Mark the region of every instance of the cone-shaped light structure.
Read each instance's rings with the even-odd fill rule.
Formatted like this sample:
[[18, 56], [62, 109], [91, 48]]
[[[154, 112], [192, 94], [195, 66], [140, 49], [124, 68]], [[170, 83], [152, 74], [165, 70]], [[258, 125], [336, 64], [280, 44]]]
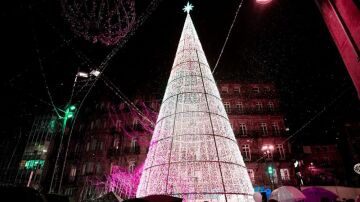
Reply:
[[190, 15], [187, 15], [174, 62], [154, 131], [137, 192], [137, 198], [155, 194], [171, 195], [181, 197], [188, 201], [253, 201], [253, 188], [242, 157], [212, 74], [192, 21]]

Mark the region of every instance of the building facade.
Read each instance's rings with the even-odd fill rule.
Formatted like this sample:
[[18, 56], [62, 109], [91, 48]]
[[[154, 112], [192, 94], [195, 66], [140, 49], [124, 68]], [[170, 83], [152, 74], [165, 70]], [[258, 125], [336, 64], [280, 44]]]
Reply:
[[21, 160], [18, 165], [18, 169], [14, 181], [14, 183], [18, 185], [27, 186], [43, 190], [44, 187], [47, 187], [47, 181], [48, 174], [51, 174], [52, 168], [52, 162], [49, 158], [54, 151], [53, 149], [54, 141], [59, 128], [58, 122], [55, 116], [51, 115], [43, 115], [41, 116], [37, 116], [34, 120], [31, 129], [25, 137], [26, 139], [26, 143], [24, 151]]
[[343, 177], [345, 176], [344, 163], [341, 156], [337, 144], [314, 144], [310, 145], [303, 145], [303, 153], [299, 165], [299, 170], [301, 173], [302, 179], [305, 186], [328, 185], [339, 185], [344, 181]]
[[286, 141], [287, 135], [287, 130], [284, 121], [284, 117], [280, 110], [280, 105], [276, 90], [273, 84], [267, 83], [220, 83], [219, 87], [222, 99], [238, 142], [238, 145], [240, 149], [254, 187], [258, 191], [275, 188], [282, 185], [296, 185], [294, 167], [291, 161], [292, 156], [290, 144]]
[[[145, 160], [153, 131], [153, 124], [156, 120], [160, 105], [160, 100], [153, 97], [146, 97], [142, 96], [135, 99], [135, 107], [128, 103], [115, 104], [109, 101], [100, 102], [85, 110], [83, 117], [76, 127], [69, 149], [69, 153], [62, 190], [75, 201], [94, 198], [109, 191], [113, 191], [121, 197], [126, 198], [134, 197], [142, 165]], [[286, 129], [283, 116], [280, 111], [280, 104], [274, 84], [255, 84], [227, 83], [221, 82], [219, 86], [220, 93], [231, 124], [254, 187], [257, 191], [263, 191], [283, 185], [295, 184], [294, 171], [291, 159], [291, 149], [286, 139]]]
[[153, 124], [156, 118], [159, 105], [155, 99], [151, 102], [145, 102], [144, 99], [135, 99], [134, 105], [123, 103], [118, 104], [108, 101], [104, 101], [87, 108], [84, 113], [86, 114], [76, 127], [69, 148], [69, 154], [66, 166], [62, 191], [72, 199], [76, 201], [92, 199], [111, 191], [123, 198], [130, 198], [135, 196], [139, 176], [141, 167], [146, 157], [153, 130]]

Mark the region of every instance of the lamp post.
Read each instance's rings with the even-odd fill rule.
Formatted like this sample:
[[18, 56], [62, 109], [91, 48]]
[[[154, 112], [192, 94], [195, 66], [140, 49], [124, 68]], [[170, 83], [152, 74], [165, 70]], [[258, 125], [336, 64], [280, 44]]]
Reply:
[[[274, 150], [274, 146], [270, 144], [266, 144], [262, 146], [261, 151], [263, 151], [264, 155], [266, 156], [266, 160], [272, 160], [272, 155]], [[270, 182], [271, 182], [271, 189], [274, 189], [274, 178], [275, 168], [269, 163], [268, 167], [266, 172], [268, 173]]]
[[58, 166], [58, 159], [59, 159], [62, 148], [63, 137], [64, 137], [66, 126], [68, 119], [72, 118], [74, 117], [74, 113], [76, 109], [77, 108], [73, 105], [70, 105], [66, 107], [65, 111], [61, 110], [63, 113], [64, 111], [64, 116], [59, 118], [62, 119], [63, 119], [63, 124], [62, 124], [60, 141], [58, 150], [57, 155], [55, 162], [54, 169], [52, 175], [49, 189], [49, 193], [52, 193], [53, 191], [53, 183], [56, 172], [57, 174]]

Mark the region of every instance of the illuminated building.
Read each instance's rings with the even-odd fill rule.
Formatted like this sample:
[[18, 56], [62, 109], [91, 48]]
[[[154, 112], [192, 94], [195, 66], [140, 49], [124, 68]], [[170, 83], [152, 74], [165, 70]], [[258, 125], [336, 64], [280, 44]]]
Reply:
[[[267, 190], [268, 194], [271, 189], [284, 185], [295, 185], [294, 167], [291, 162], [292, 156], [290, 143], [286, 141], [288, 134], [284, 121], [284, 117], [281, 111], [280, 103], [275, 86], [270, 83], [241, 83], [232, 81], [230, 82], [219, 82], [220, 93], [232, 127], [247, 168], [251, 180], [256, 191], [264, 192]], [[271, 173], [267, 172], [271, 166]]]
[[57, 120], [55, 116], [44, 115], [36, 117], [29, 132], [26, 136], [27, 140], [23, 155], [19, 164], [19, 168], [15, 178], [15, 184], [37, 188], [44, 187], [46, 183], [47, 174], [51, 174], [52, 163], [49, 159], [49, 155], [52, 150], [55, 137], [58, 130], [58, 124]]

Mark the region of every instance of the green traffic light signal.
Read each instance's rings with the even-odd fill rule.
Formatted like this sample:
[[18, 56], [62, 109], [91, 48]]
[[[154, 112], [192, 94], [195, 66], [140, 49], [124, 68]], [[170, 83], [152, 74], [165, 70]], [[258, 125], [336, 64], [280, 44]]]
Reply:
[[273, 173], [273, 169], [270, 165], [268, 168], [268, 173], [271, 174]]
[[65, 118], [72, 118], [74, 116], [74, 112], [73, 111], [77, 108], [73, 105], [72, 105], [68, 107], [65, 112]]

